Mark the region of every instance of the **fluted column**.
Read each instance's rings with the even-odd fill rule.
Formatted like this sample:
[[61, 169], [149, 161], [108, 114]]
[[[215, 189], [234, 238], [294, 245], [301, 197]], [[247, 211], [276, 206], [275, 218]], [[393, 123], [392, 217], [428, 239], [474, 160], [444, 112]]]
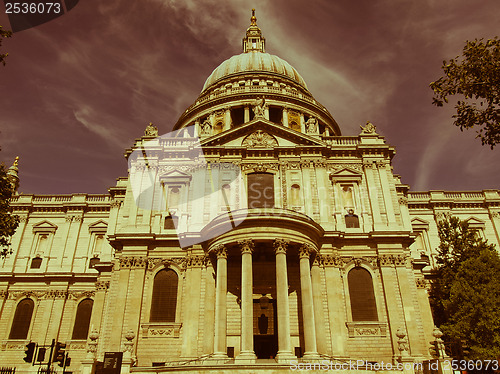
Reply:
[[278, 352], [276, 358], [279, 362], [287, 362], [291, 359], [296, 359], [292, 352], [290, 333], [290, 323], [288, 291], [287, 264], [286, 253], [288, 241], [281, 239], [276, 239], [274, 243], [276, 258], [276, 282], [277, 304], [278, 332]]
[[325, 354], [332, 353], [327, 351], [325, 324], [323, 301], [322, 291], [321, 276], [321, 270], [320, 265], [321, 259], [319, 254], [317, 254], [312, 265], [311, 272], [311, 276], [313, 295], [315, 322], [316, 339], [318, 352], [320, 354]]
[[227, 255], [227, 251], [224, 245], [219, 245], [214, 250], [217, 256], [216, 294], [216, 311], [215, 328], [214, 351], [214, 358], [227, 358], [227, 347], [226, 343], [227, 339], [226, 335], [227, 327]]
[[252, 255], [254, 247], [254, 244], [252, 240], [244, 240], [239, 242], [241, 249], [242, 257], [241, 280], [241, 346], [240, 353], [236, 359], [238, 360], [244, 360], [249, 363], [250, 361], [255, 362], [256, 356], [254, 351], [253, 338], [253, 287], [252, 264]]
[[319, 355], [317, 351], [315, 324], [313, 301], [310, 267], [309, 257], [313, 250], [312, 246], [305, 244], [301, 246], [299, 253], [300, 263], [299, 261], [300, 269], [301, 291], [304, 335], [305, 351], [302, 359], [319, 359]]
[[206, 267], [205, 271], [206, 275], [205, 280], [205, 300], [204, 323], [204, 355], [211, 355], [214, 351], [214, 334], [215, 312], [215, 305], [214, 301], [215, 297], [215, 293], [214, 270], [211, 262], [208, 258], [206, 261]]

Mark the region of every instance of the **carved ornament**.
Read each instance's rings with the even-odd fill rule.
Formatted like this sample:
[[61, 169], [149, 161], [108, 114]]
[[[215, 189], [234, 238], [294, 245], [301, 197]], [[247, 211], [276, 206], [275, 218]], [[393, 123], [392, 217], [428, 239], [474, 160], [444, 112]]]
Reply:
[[253, 133], [247, 136], [242, 142], [242, 146], [247, 147], [258, 147], [269, 148], [273, 147], [278, 146], [277, 140], [271, 135], [261, 130], [258, 130]]
[[283, 253], [286, 254], [288, 243], [289, 245], [289, 241], [284, 239], [279, 238], [275, 240], [273, 244], [275, 252], [275, 254]]
[[405, 255], [380, 255], [378, 258], [379, 265], [382, 266], [406, 266], [408, 257]]
[[241, 246], [241, 253], [243, 254], [247, 253], [252, 254], [254, 250], [255, 245], [253, 241], [250, 239], [246, 239], [248, 240], [242, 240], [237, 243]]

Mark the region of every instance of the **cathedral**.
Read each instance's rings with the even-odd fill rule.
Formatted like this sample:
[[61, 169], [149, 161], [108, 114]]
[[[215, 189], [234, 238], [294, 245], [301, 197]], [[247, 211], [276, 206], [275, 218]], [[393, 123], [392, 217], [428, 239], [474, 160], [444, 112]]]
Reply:
[[[345, 136], [328, 110], [313, 97], [300, 73], [287, 62], [267, 52], [265, 40], [254, 13], [242, 42], [242, 53], [223, 61], [208, 77], [199, 96], [181, 115], [170, 134], [160, 135], [153, 123], [125, 154], [129, 165], [128, 177], [121, 178], [104, 194], [38, 195], [16, 194], [10, 204], [21, 221], [12, 241], [13, 253], [0, 261], [0, 365], [35, 373], [43, 361], [25, 362], [25, 346], [31, 342], [46, 348], [53, 340], [62, 343], [71, 362], [66, 371], [91, 374], [109, 352], [123, 352], [121, 372], [197, 371], [282, 372], [299, 363], [358, 361], [367, 373], [374, 364], [418, 363], [431, 359], [428, 343], [436, 338], [428, 297], [428, 281], [425, 276], [435, 266], [433, 254], [438, 246], [437, 221], [450, 214], [466, 220], [487, 241], [500, 245], [500, 190], [412, 192], [391, 167], [395, 151], [368, 121], [356, 136]], [[8, 170], [15, 186], [18, 181], [17, 162]]]

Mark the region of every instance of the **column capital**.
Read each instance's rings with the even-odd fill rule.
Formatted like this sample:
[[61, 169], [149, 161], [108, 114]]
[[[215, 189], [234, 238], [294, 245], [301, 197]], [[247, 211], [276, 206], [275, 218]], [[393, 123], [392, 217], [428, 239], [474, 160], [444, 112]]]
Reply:
[[288, 243], [289, 245], [289, 241], [284, 239], [278, 238], [280, 239], [276, 239], [273, 244], [274, 246], [275, 254], [283, 253], [286, 254]]
[[243, 254], [248, 253], [252, 254], [254, 250], [255, 245], [253, 241], [254, 240], [249, 239], [245, 240], [242, 240], [237, 243], [241, 246], [241, 253]]
[[227, 250], [223, 244], [219, 244], [212, 249], [216, 254], [218, 259], [221, 258], [226, 259], [227, 257]]
[[308, 244], [304, 244], [300, 247], [299, 252], [299, 258], [309, 258], [312, 253], [314, 253], [314, 248], [312, 245]]
[[322, 254], [321, 256], [318, 252], [314, 258], [313, 263], [312, 265], [315, 266], [321, 266], [323, 265], [323, 261]]

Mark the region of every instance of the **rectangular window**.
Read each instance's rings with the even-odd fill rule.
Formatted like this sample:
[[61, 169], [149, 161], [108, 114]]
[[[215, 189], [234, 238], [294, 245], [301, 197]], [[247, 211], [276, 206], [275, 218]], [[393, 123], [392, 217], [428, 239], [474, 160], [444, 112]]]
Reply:
[[248, 209], [269, 208], [274, 208], [274, 175], [270, 173], [251, 173], [247, 175], [248, 187]]

